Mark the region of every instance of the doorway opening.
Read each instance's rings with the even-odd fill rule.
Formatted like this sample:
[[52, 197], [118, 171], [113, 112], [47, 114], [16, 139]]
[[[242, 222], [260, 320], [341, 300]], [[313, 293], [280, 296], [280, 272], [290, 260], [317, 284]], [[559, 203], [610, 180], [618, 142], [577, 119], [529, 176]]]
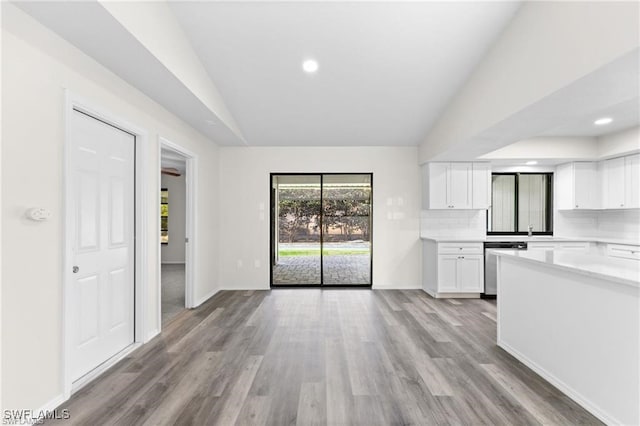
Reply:
[[186, 278], [185, 274], [186, 252], [186, 178], [186, 158], [173, 151], [162, 149], [161, 154], [161, 213], [160, 217], [161, 247], [161, 320], [163, 327], [180, 312], [186, 308]]
[[186, 309], [192, 307], [193, 269], [193, 252], [192, 254], [194, 228], [193, 207], [194, 196], [193, 185], [193, 179], [195, 163], [195, 156], [183, 148], [161, 138], [160, 173], [160, 272], [159, 306], [161, 327], [163, 328]]
[[370, 287], [372, 283], [372, 202], [373, 177], [371, 173], [310, 173], [304, 174], [272, 173], [270, 177], [271, 203], [271, 287], [323, 286], [355, 286]]

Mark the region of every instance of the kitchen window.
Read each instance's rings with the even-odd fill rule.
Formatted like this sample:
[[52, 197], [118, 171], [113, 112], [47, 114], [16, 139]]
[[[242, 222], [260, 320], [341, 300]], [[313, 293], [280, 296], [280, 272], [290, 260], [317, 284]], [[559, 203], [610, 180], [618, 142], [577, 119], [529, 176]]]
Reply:
[[487, 234], [503, 234], [524, 235], [528, 234], [530, 227], [534, 235], [553, 235], [553, 173], [492, 173], [492, 180], [491, 206], [488, 211], [487, 220]]

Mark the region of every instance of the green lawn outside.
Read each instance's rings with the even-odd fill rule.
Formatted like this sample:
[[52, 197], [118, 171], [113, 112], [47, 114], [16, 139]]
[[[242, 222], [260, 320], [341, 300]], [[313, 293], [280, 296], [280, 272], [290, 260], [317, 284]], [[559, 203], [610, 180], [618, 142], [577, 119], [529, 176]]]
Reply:
[[[342, 255], [366, 255], [370, 253], [370, 249], [359, 249], [347, 248], [343, 249], [334, 248], [330, 249], [323, 249], [323, 256]], [[308, 256], [320, 256], [320, 249], [282, 249], [278, 251], [280, 257]]]

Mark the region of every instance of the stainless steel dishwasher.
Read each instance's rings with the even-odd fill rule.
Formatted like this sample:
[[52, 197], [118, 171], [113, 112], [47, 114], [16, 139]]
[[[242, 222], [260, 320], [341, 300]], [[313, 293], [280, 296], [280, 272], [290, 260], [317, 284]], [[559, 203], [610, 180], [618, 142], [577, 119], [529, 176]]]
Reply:
[[488, 252], [488, 250], [527, 250], [527, 242], [523, 241], [495, 242], [484, 242], [485, 266], [485, 281], [483, 297], [490, 298], [495, 298], [497, 295], [497, 255]]

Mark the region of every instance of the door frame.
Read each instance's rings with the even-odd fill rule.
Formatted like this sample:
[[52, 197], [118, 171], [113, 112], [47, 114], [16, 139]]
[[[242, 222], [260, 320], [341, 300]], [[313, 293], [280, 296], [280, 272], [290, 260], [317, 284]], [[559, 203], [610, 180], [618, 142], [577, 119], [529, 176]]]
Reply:
[[[185, 236], [187, 240], [185, 243], [185, 308], [190, 309], [196, 307], [195, 292], [196, 255], [195, 248], [197, 240], [197, 218], [196, 214], [197, 174], [198, 159], [197, 155], [183, 146], [169, 140], [163, 136], [159, 136], [158, 141], [158, 190], [162, 189], [161, 180], [162, 158], [162, 149], [170, 150], [184, 157], [186, 165], [185, 182]], [[160, 329], [162, 328], [161, 313], [161, 269], [162, 265], [161, 256], [161, 246], [158, 232], [157, 248], [158, 246], [158, 286], [157, 290], [158, 294], [157, 304], [158, 308], [158, 322]], [[160, 217], [160, 202], [158, 201], [157, 205], [158, 213], [158, 217]]]
[[[374, 210], [373, 206], [374, 194], [373, 192], [374, 172], [298, 172], [271, 172], [269, 175], [269, 195], [270, 199], [269, 208], [269, 224], [270, 228], [269, 235], [269, 251], [270, 255], [269, 270], [269, 283], [271, 289], [286, 288], [348, 288], [373, 288], [373, 255], [374, 251], [373, 246], [373, 220]], [[323, 257], [323, 244], [322, 231], [320, 231], [320, 259], [321, 279], [319, 284], [274, 284], [273, 279], [274, 266], [277, 256], [274, 252], [274, 236], [273, 228], [278, 226], [274, 224], [276, 207], [275, 204], [277, 197], [274, 197], [273, 184], [273, 176], [320, 176], [320, 198], [321, 210], [323, 205], [323, 176], [329, 176], [333, 175], [366, 175], [370, 176], [370, 226], [369, 235], [370, 253], [369, 284], [324, 284]], [[322, 222], [322, 213], [321, 215], [321, 224]]]
[[[148, 156], [148, 134], [146, 130], [133, 124], [88, 100], [64, 88], [64, 136], [62, 178], [63, 182], [62, 201], [62, 283], [62, 354], [61, 358], [62, 368], [62, 384], [64, 401], [69, 399], [71, 395], [100, 375], [129, 353], [148, 341], [158, 332], [149, 332], [146, 320], [146, 305], [148, 286], [147, 272], [149, 267], [148, 250], [148, 209], [146, 197], [136, 195], [147, 194], [148, 180], [146, 170], [146, 160]], [[70, 168], [72, 164], [71, 157], [70, 140], [73, 110], [77, 110], [98, 120], [127, 132], [135, 136], [134, 167], [135, 190], [134, 211], [134, 248], [135, 252], [134, 269], [134, 340], [132, 344], [90, 372], [74, 384], [71, 377], [70, 355], [72, 350], [72, 332], [69, 311], [71, 307], [72, 287], [72, 253], [69, 235], [73, 227], [70, 213], [74, 194]]]

